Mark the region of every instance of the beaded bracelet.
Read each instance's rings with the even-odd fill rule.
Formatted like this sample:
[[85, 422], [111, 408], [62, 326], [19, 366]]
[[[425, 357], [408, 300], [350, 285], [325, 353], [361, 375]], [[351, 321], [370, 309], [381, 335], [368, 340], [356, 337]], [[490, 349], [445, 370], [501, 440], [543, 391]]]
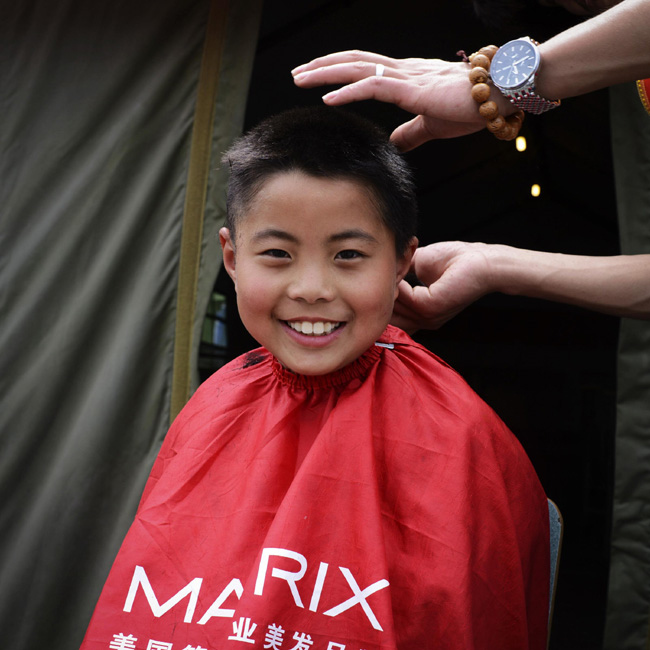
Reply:
[[503, 140], [512, 140], [517, 137], [524, 119], [524, 112], [520, 110], [505, 118], [499, 114], [497, 103], [490, 99], [489, 72], [491, 61], [498, 49], [496, 45], [490, 45], [467, 57], [463, 57], [471, 66], [469, 78], [472, 85], [471, 96], [479, 105], [479, 114], [487, 120], [487, 129], [497, 138]]

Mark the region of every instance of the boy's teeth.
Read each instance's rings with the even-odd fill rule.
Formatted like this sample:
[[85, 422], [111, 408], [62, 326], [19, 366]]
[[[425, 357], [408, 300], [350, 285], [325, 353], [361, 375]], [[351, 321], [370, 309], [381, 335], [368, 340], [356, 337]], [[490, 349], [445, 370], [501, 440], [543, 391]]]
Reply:
[[298, 332], [309, 335], [318, 335], [329, 334], [332, 330], [337, 328], [340, 324], [329, 322], [314, 322], [314, 323], [307, 321], [299, 322], [301, 321], [292, 321], [288, 323], [291, 328]]

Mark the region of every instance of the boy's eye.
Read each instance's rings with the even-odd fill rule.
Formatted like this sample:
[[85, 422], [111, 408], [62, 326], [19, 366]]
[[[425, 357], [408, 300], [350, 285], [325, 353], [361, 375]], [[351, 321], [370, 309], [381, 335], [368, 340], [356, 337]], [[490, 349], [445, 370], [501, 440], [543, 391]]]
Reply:
[[281, 249], [268, 249], [263, 252], [262, 255], [280, 259], [289, 257], [289, 254], [285, 251]]
[[359, 251], [351, 249], [347, 249], [339, 252], [336, 257], [339, 259], [347, 260], [351, 260], [359, 258], [365, 257], [365, 255]]

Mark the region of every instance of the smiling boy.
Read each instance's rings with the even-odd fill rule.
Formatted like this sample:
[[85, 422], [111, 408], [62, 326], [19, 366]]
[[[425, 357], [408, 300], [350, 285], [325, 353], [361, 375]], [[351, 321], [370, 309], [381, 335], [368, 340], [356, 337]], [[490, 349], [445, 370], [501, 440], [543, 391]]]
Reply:
[[112, 569], [82, 647], [187, 650], [258, 647], [280, 650], [464, 649], [545, 649], [549, 575], [547, 502], [534, 471], [514, 436], [453, 370], [389, 323], [398, 285], [409, 268], [415, 245], [415, 196], [407, 167], [380, 130], [351, 114], [323, 108], [297, 110], [268, 119], [236, 143], [226, 158], [231, 167], [227, 225], [220, 232], [225, 267], [234, 281], [242, 322], [263, 347], [231, 362], [203, 384], [174, 423], [153, 468], [133, 524]]
[[391, 316], [398, 284], [407, 272], [417, 242], [414, 237], [398, 257], [393, 234], [383, 222], [365, 187], [358, 182], [342, 178], [316, 178], [298, 170], [275, 175], [266, 182], [249, 206], [234, 239], [226, 227], [220, 233], [225, 267], [235, 283], [240, 316], [251, 335], [287, 367], [300, 375], [322, 375], [341, 369], [362, 355], [381, 336]]

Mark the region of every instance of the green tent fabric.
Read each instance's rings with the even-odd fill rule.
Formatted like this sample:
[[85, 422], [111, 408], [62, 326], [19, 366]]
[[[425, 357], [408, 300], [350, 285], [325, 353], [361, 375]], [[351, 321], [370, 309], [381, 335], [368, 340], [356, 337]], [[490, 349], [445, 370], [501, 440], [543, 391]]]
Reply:
[[67, 650], [78, 647], [108, 570], [134, 513], [144, 482], [172, 417], [191, 389], [201, 324], [220, 261], [216, 234], [224, 213], [224, 173], [219, 164], [220, 154], [240, 131], [261, 12], [261, 0], [135, 0], [131, 2], [64, 0], [0, 0], [0, 615], [1, 647], [16, 650]]
[[[617, 376], [618, 383], [614, 494], [610, 575], [605, 638], [605, 647], [609, 650], [639, 650], [650, 647], [650, 322], [624, 319], [621, 322]], [[611, 88], [612, 138], [622, 254], [650, 253], [650, 117], [643, 108], [633, 83]]]

